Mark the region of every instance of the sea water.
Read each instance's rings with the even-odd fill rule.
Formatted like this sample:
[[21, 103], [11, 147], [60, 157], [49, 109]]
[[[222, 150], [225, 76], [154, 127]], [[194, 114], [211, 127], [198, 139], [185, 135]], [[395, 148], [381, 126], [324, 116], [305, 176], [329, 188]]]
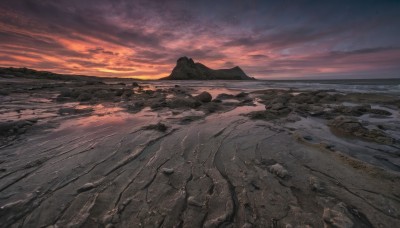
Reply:
[[184, 86], [193, 88], [216, 89], [224, 89], [234, 91], [250, 91], [270, 89], [282, 89], [305, 90], [325, 90], [343, 92], [347, 93], [351, 92], [362, 93], [383, 93], [399, 95], [400, 97], [400, 79], [358, 79], [354, 80], [265, 80], [243, 81], [238, 81], [234, 80], [230, 81], [222, 80], [196, 81], [185, 80], [183, 81], [171, 81], [167, 80], [159, 81], [147, 81], [142, 83], [151, 85], [162, 88], [163, 87], [170, 87], [176, 85]]

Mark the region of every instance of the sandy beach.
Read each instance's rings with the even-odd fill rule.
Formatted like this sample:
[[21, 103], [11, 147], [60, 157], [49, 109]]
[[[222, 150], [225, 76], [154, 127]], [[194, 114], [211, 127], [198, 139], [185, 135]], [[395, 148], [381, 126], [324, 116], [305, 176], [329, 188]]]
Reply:
[[43, 80], [9, 77], [0, 79], [1, 93], [0, 126], [1, 130], [0, 161], [0, 227], [396, 227], [400, 222], [400, 125], [399, 116], [400, 100], [397, 95], [378, 93], [350, 93], [333, 90], [308, 90], [281, 88], [268, 88], [256, 82], [222, 82], [218, 83], [174, 81], [160, 82], [146, 82], [127, 80]]

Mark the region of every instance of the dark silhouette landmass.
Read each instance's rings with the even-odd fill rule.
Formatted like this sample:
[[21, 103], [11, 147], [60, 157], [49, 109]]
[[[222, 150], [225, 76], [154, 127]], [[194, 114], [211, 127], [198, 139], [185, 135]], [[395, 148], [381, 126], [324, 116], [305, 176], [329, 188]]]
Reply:
[[106, 81], [112, 81], [117, 80], [123, 82], [129, 83], [132, 81], [142, 81], [142, 79], [134, 78], [126, 78], [95, 76], [90, 75], [72, 74], [64, 74], [56, 73], [48, 71], [42, 71], [28, 68], [24, 67], [18, 68], [20, 67], [0, 67], [0, 79], [35, 79], [46, 80], [67, 81], [78, 82], [82, 81], [90, 84], [93, 83], [97, 84], [98, 83], [102, 83]]
[[233, 68], [229, 69], [223, 69], [213, 70], [202, 64], [197, 62], [196, 63], [190, 58], [186, 57], [182, 57], [177, 60], [177, 64], [174, 68], [172, 72], [169, 76], [161, 79], [168, 80], [255, 80], [254, 78], [247, 76], [241, 68], [237, 66]]
[[4, 67], [0, 67], [0, 77], [5, 78], [15, 78], [13, 77], [32, 79], [40, 79], [61, 80], [69, 81], [72, 80], [100, 80], [100, 78], [93, 76], [78, 75], [60, 74], [55, 73], [47, 71], [40, 71], [32, 69], [26, 68], [21, 68], [7, 67], [9, 68]]

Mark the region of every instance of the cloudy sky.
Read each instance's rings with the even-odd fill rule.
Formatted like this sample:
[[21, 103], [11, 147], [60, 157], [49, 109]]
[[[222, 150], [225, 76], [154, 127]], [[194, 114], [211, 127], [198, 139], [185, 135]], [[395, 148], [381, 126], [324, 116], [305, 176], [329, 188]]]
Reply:
[[188, 56], [212, 68], [229, 68], [238, 65], [249, 75], [260, 79], [313, 78], [377, 78], [400, 77], [400, 0], [327, 1], [267, 1], [204, 0], [202, 1], [148, 0], [0, 0], [0, 66], [26, 67], [60, 73], [82, 74], [99, 76], [128, 77], [155, 79], [169, 74], [180, 56]]

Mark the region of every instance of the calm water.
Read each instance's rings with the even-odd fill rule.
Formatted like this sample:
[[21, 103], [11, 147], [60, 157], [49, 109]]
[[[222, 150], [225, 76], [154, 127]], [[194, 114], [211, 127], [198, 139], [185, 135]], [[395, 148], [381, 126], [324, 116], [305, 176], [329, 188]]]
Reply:
[[197, 88], [220, 89], [224, 89], [236, 91], [249, 91], [269, 89], [285, 89], [308, 90], [335, 90], [341, 92], [379, 93], [386, 93], [395, 94], [400, 96], [400, 79], [369, 79], [367, 80], [293, 80], [289, 81], [269, 80], [243, 81], [222, 81], [218, 80], [208, 81], [154, 81], [142, 82], [142, 84], [148, 84], [159, 87], [170, 87], [174, 85], [188, 86], [194, 88], [199, 87]]

